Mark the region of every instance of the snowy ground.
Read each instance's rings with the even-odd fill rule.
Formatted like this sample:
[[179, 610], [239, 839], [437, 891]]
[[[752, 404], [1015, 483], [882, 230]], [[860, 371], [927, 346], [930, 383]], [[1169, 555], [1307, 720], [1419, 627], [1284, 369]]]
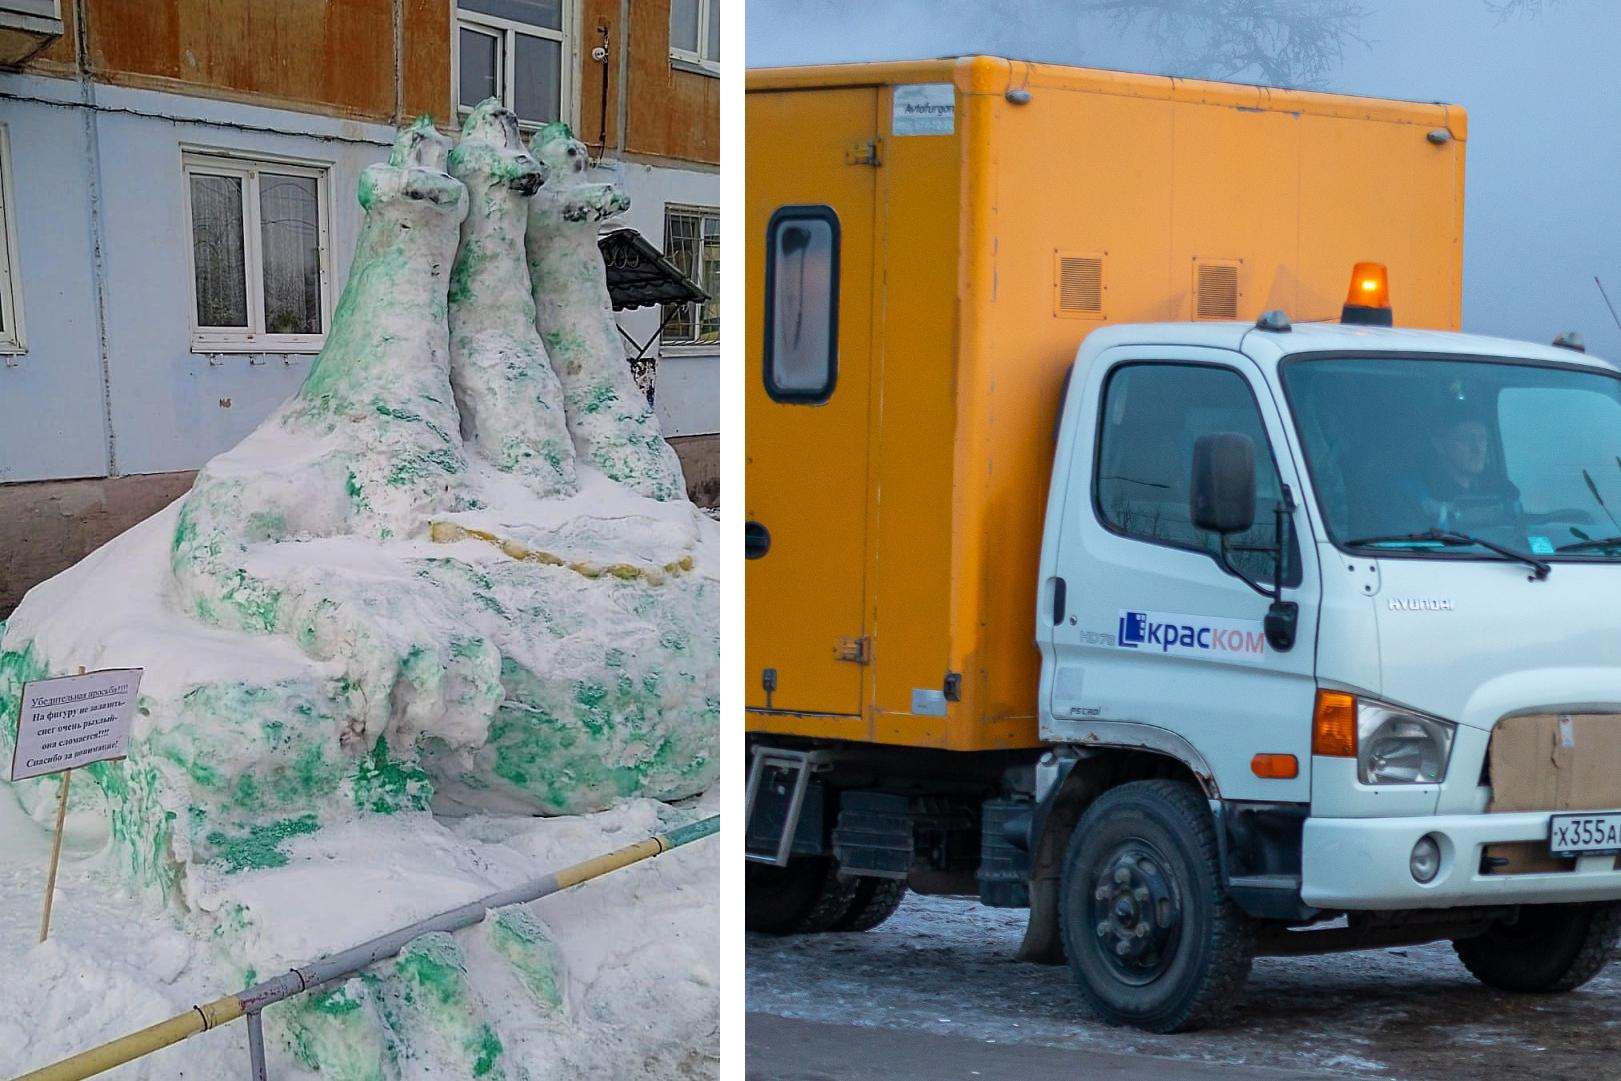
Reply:
[[[993, 910], [956, 899], [910, 896], [895, 917], [874, 932], [791, 937], [747, 936], [748, 1011], [863, 1029], [872, 1027], [956, 1036], [1006, 1047], [1005, 1076], [1018, 1076], [1022, 1055], [1046, 1048], [1144, 1055], [1231, 1067], [1236, 1077], [1257, 1066], [1330, 1076], [1438, 1081], [1462, 1077], [1480, 1081], [1611, 1077], [1621, 1046], [1621, 967], [1613, 966], [1577, 993], [1544, 997], [1508, 995], [1481, 987], [1456, 961], [1448, 944], [1302, 958], [1257, 959], [1236, 1026], [1222, 1031], [1158, 1037], [1089, 1020], [1065, 969], [1016, 963], [1013, 958], [1023, 930], [1023, 911]], [[895, 1078], [940, 1078], [937, 1068], [921, 1061], [917, 1075], [896, 1073]]]
[[[718, 985], [716, 844], [709, 838], [526, 906], [554, 937], [566, 966], [565, 1006], [559, 1015], [519, 1025], [508, 1049], [507, 1079], [588, 1076], [698, 1080], [718, 1076]], [[0, 972], [11, 978], [0, 981], [0, 1077], [8, 1077], [156, 1022], [241, 987], [220, 985], [201, 942], [181, 932], [171, 915], [126, 892], [101, 843], [82, 839], [64, 851], [49, 942], [36, 944], [50, 836], [23, 813], [9, 792], [0, 789]], [[237, 876], [240, 894], [272, 902], [280, 934], [309, 942], [313, 953], [356, 942], [425, 913], [399, 918], [390, 906], [421, 901], [423, 864], [436, 866], [446, 908], [499, 887], [516, 884], [641, 839], [659, 829], [658, 803], [633, 799], [600, 814], [548, 819], [498, 815], [446, 820], [441, 852], [421, 830], [407, 831], [403, 847], [374, 832], [362, 839], [370, 846], [365, 859], [349, 850], [341, 828], [295, 841], [289, 868]], [[247, 1076], [246, 1029], [238, 1022], [104, 1075], [115, 1081], [218, 1081]], [[268, 1027], [270, 1076], [278, 1081], [319, 1081], [278, 1045]], [[713, 813], [715, 796], [689, 801], [687, 813]], [[79, 823], [78, 837], [93, 833], [93, 823]], [[333, 874], [348, 885], [334, 891]]]

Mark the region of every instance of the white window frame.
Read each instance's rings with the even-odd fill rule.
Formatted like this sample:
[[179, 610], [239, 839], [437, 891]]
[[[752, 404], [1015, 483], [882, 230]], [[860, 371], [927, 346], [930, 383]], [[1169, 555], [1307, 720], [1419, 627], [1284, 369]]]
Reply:
[[9, 324], [0, 334], [0, 354], [18, 354], [27, 352], [21, 284], [19, 275], [10, 146], [7, 126], [0, 122], [0, 296], [3, 300]]
[[61, 20], [60, 0], [0, 0], [0, 12], [36, 16], [34, 17]]
[[[182, 147], [182, 192], [187, 259], [192, 353], [319, 353], [330, 327], [333, 309], [330, 262], [330, 163], [257, 155], [210, 148]], [[273, 334], [265, 332], [259, 188], [259, 172], [314, 178], [317, 184], [318, 257], [322, 332], [318, 334]], [[196, 174], [241, 177], [243, 196], [244, 268], [247, 290], [248, 328], [199, 326], [196, 287], [195, 239], [192, 222], [191, 177]]]
[[719, 17], [719, 0], [698, 0], [698, 31], [696, 51], [680, 49], [674, 45], [672, 35], [669, 50], [670, 59], [705, 73], [718, 76], [720, 72], [719, 57], [707, 57], [710, 19]]
[[[716, 220], [716, 229], [719, 230], [720, 212], [719, 207], [670, 202], [664, 205], [664, 235], [661, 250], [669, 259], [669, 218], [672, 213], [682, 213], [696, 216], [701, 220], [698, 239], [700, 261], [703, 241], [703, 230], [702, 219], [712, 217]], [[721, 325], [721, 336], [712, 342], [696, 341], [666, 341], [661, 331], [659, 346], [660, 356], [713, 356], [720, 353], [725, 324], [723, 319]], [[661, 305], [659, 314], [662, 320], [663, 309]], [[701, 304], [694, 302], [694, 306], [701, 308]], [[695, 319], [695, 330], [699, 320]], [[710, 298], [718, 302], [718, 297]]]
[[49, 35], [60, 35], [63, 31], [60, 0], [0, 0], [0, 27]]
[[[497, 38], [498, 44], [499, 95], [504, 106], [515, 113], [515, 77], [516, 35], [520, 33], [561, 42], [560, 65], [559, 118], [574, 128], [578, 128], [575, 74], [579, 66], [576, 9], [578, 0], [564, 0], [560, 5], [562, 29], [560, 30], [463, 9], [459, 4], [453, 4], [451, 84], [451, 102], [458, 120], [465, 120], [472, 110], [460, 102], [460, 32], [463, 28]], [[519, 126], [522, 131], [534, 131], [546, 123], [519, 117]]]

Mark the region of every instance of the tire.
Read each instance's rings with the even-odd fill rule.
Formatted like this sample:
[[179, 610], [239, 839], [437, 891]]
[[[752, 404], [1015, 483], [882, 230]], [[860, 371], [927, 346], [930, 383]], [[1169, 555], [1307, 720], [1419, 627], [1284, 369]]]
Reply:
[[1514, 922], [1495, 926], [1480, 936], [1453, 941], [1454, 950], [1468, 971], [1481, 983], [1506, 991], [1541, 993], [1570, 991], [1588, 982], [1604, 967], [1621, 931], [1621, 902], [1524, 906]]
[[1236, 1004], [1254, 958], [1256, 924], [1225, 894], [1213, 821], [1203, 797], [1187, 783], [1165, 780], [1131, 782], [1104, 794], [1082, 816], [1067, 847], [1058, 902], [1065, 953], [1081, 994], [1103, 1021], [1163, 1033], [1186, 1031], [1215, 1023]]
[[827, 857], [793, 858], [785, 869], [761, 864], [749, 864], [746, 873], [746, 929], [781, 935], [822, 932], [830, 929], [849, 911], [856, 892], [856, 882], [839, 878], [833, 859]]
[[855, 890], [849, 908], [832, 927], [832, 931], [863, 932], [876, 928], [890, 918], [900, 906], [908, 891], [907, 883], [903, 880], [863, 876], [855, 879]]

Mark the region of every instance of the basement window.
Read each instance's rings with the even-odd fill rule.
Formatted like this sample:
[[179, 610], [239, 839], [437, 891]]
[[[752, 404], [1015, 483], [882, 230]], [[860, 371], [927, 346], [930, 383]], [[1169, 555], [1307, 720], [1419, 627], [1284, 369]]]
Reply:
[[670, 57], [675, 67], [718, 76], [720, 57], [720, 0], [670, 0]]
[[784, 403], [819, 404], [830, 398], [837, 376], [839, 253], [839, 221], [833, 209], [825, 205], [783, 206], [774, 213], [767, 227], [764, 376], [765, 388], [772, 399]]
[[17, 278], [16, 235], [10, 151], [7, 128], [0, 123], [0, 353], [21, 353], [26, 351], [26, 342], [23, 331], [21, 288]]
[[330, 310], [327, 167], [186, 151], [183, 156], [188, 231], [191, 237], [192, 352], [318, 352], [322, 346]]
[[570, 12], [573, 5], [562, 0], [457, 0], [453, 82], [458, 114], [465, 117], [479, 102], [494, 96], [517, 116], [525, 129], [565, 118], [565, 111], [572, 113], [570, 70], [578, 64], [570, 47]]

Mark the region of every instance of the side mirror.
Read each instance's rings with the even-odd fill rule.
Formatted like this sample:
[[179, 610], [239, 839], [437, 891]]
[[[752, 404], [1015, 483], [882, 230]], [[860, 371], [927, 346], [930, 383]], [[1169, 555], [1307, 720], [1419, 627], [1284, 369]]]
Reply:
[[1248, 436], [1237, 433], [1211, 433], [1197, 438], [1193, 449], [1191, 482], [1189, 496], [1191, 519], [1196, 528], [1226, 536], [1247, 531], [1253, 526], [1256, 511], [1255, 450], [1253, 442]]

